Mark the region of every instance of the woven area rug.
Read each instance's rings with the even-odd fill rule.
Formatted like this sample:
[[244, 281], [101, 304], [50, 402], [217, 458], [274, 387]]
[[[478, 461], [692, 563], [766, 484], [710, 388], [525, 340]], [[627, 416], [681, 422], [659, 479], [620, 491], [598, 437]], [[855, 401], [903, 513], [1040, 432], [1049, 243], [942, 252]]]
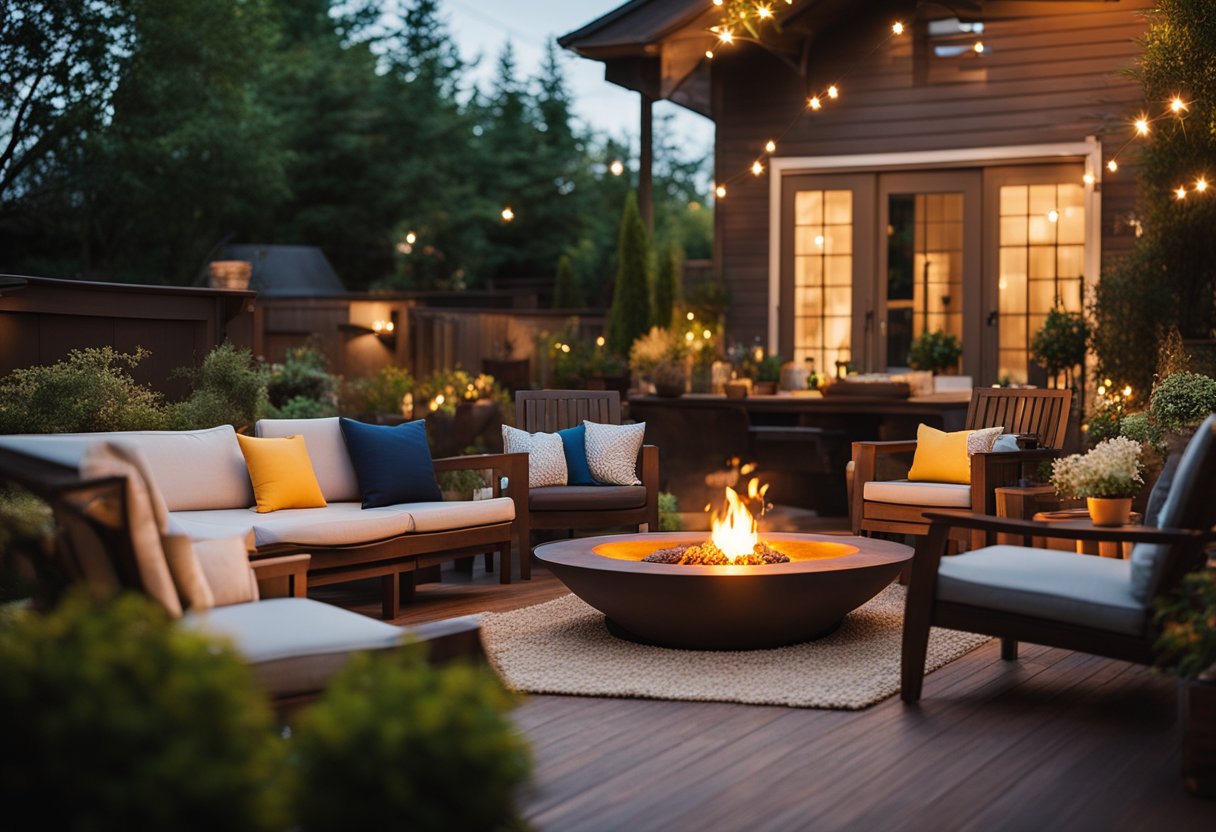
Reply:
[[[777, 649], [746, 651], [692, 651], [645, 646], [618, 639], [607, 631], [602, 614], [572, 594], [542, 604], [483, 617], [482, 634], [489, 658], [508, 686], [521, 692], [700, 701], [716, 701], [836, 709], [861, 709], [898, 693], [901, 637], [905, 588], [895, 583], [846, 618], [838, 631], [817, 641]], [[990, 640], [985, 636], [934, 628], [929, 639], [927, 670], [935, 670]]]

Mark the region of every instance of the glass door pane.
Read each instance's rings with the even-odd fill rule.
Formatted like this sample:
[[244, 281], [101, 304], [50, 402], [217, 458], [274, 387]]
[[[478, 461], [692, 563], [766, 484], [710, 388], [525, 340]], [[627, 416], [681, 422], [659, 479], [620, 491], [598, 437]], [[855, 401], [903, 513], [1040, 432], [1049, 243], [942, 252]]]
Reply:
[[853, 195], [851, 190], [797, 190], [794, 194], [794, 235], [793, 360], [800, 365], [810, 357], [820, 372], [835, 372], [836, 362], [848, 362], [852, 356]]

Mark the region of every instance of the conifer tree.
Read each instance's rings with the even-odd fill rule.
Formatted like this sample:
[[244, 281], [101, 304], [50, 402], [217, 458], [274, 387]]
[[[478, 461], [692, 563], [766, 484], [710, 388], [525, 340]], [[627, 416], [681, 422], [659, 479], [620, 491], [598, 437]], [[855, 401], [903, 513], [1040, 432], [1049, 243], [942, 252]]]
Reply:
[[617, 354], [627, 355], [635, 339], [649, 330], [651, 319], [649, 265], [650, 261], [648, 234], [639, 212], [636, 192], [630, 191], [626, 198], [620, 226], [616, 278], [607, 331], [608, 348]]
[[659, 258], [655, 280], [654, 299], [654, 325], [668, 328], [672, 323], [676, 303], [681, 299], [682, 285], [681, 273], [683, 254], [678, 244], [673, 241], [664, 246]]
[[553, 307], [557, 309], [563, 309], [582, 308], [583, 302], [570, 256], [563, 254], [558, 262], [553, 297]]

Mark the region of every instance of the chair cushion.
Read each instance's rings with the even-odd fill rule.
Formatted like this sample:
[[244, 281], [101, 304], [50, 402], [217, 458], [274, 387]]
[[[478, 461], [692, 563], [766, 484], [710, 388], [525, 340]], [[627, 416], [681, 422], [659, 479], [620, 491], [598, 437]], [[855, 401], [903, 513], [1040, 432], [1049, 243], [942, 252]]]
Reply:
[[574, 486], [593, 486], [598, 484], [592, 475], [587, 461], [586, 446], [586, 432], [585, 425], [581, 425], [557, 431], [562, 440], [567, 472], [567, 478], [564, 484]]
[[181, 623], [189, 629], [229, 638], [251, 666], [256, 679], [272, 696], [320, 691], [354, 652], [394, 648], [401, 643], [406, 630], [344, 609], [304, 598], [276, 598], [185, 614]]
[[643, 443], [646, 422], [622, 425], [610, 425], [585, 421], [586, 455], [590, 472], [596, 481], [603, 484], [623, 486], [640, 485], [636, 470], [637, 457]]
[[[162, 543], [169, 568], [182, 605], [186, 610], [203, 611], [215, 606], [215, 597], [197, 556], [192, 539], [184, 534], [169, 534], [162, 536]], [[241, 538], [228, 538], [236, 540], [244, 549]], [[246, 569], [248, 569], [248, 561], [246, 557]]]
[[253, 544], [259, 548], [283, 544], [337, 546], [370, 542], [389, 538], [415, 531], [411, 513], [396, 506], [362, 509], [360, 503], [331, 503], [324, 508], [283, 510], [269, 514], [257, 514], [252, 509], [199, 512], [179, 512], [171, 515], [171, 528], [199, 539], [229, 536], [245, 536], [252, 532]]
[[304, 437], [294, 436], [279, 438], [259, 438], [237, 435], [238, 443], [247, 465], [254, 492], [257, 512], [268, 513], [280, 510], [325, 507], [326, 501], [315, 476]]
[[435, 532], [514, 521], [515, 517], [514, 501], [506, 496], [484, 500], [452, 501], [436, 503], [416, 503], [399, 505], [393, 508], [408, 513], [413, 519], [415, 533]]
[[194, 554], [212, 595], [213, 605], [218, 607], [258, 601], [260, 596], [256, 576], [251, 567], [248, 552], [243, 540], [237, 537], [193, 541]]
[[[1157, 528], [1205, 529], [1210, 527], [1216, 519], [1216, 501], [1213, 497], [1213, 482], [1216, 478], [1216, 414], [1213, 414], [1199, 427], [1187, 445], [1168, 486], [1168, 494], [1157, 518]], [[1130, 557], [1133, 593], [1138, 600], [1147, 601], [1158, 593], [1163, 570], [1172, 548], [1166, 544], [1141, 544], [1134, 547]]]
[[968, 438], [972, 432], [967, 430], [948, 433], [936, 429], [922, 423], [918, 425], [916, 450], [908, 477], [909, 481], [969, 484], [970, 480], [970, 458], [968, 454]]
[[502, 425], [502, 434], [505, 453], [528, 453], [529, 487], [565, 485], [567, 481], [567, 469], [565, 444], [561, 436], [555, 433], [547, 433], [541, 432], [531, 433], [506, 425]]
[[359, 485], [363, 508], [375, 508], [411, 502], [442, 502], [442, 495], [437, 482], [428, 445], [424, 419], [393, 426], [368, 425], [348, 418], [340, 418], [339, 423]]
[[894, 480], [892, 481], [870, 481], [865, 483], [863, 489], [863, 498], [869, 501], [920, 506], [954, 508], [971, 508], [971, 492], [970, 485], [938, 482], [910, 482], [906, 480]]
[[645, 506], [647, 495], [646, 486], [565, 486], [534, 488], [529, 490], [529, 509], [533, 511], [590, 511], [638, 508]]
[[937, 578], [938, 600], [965, 604], [1136, 636], [1144, 634], [1148, 618], [1146, 605], [1134, 597], [1131, 590], [1131, 566], [1128, 561], [1075, 554], [1070, 552], [1015, 546], [997, 545], [942, 559]]
[[271, 438], [298, 435], [304, 437], [314, 472], [326, 502], [352, 502], [361, 500], [358, 482], [339, 424], [338, 417], [307, 419], [265, 419], [257, 421], [255, 429], [257, 436]]

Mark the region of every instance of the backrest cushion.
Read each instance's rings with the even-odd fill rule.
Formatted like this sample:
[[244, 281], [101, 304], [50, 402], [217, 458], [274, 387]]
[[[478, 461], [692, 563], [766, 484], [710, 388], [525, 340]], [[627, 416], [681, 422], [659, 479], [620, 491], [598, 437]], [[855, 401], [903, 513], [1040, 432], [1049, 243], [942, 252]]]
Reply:
[[279, 438], [257, 438], [237, 435], [239, 445], [246, 462], [255, 497], [257, 513], [265, 513], [286, 509], [321, 508], [327, 504], [313, 471], [306, 443], [302, 435]]
[[162, 536], [162, 543], [172, 578], [182, 604], [185, 609], [201, 612], [213, 608], [215, 604], [215, 599], [195, 552], [193, 543], [188, 536], [180, 534], [168, 534]]
[[533, 488], [566, 485], [568, 476], [565, 444], [560, 433], [531, 433], [503, 424], [502, 431], [505, 453], [528, 453], [529, 487]]
[[[1199, 427], [1187, 446], [1178, 463], [1166, 498], [1157, 519], [1157, 528], [1208, 529], [1216, 520], [1216, 414], [1213, 414]], [[1171, 553], [1171, 547], [1164, 544], [1136, 544], [1131, 555], [1131, 575], [1133, 596], [1144, 603], [1158, 594], [1167, 559]]]
[[413, 502], [438, 502], [443, 500], [436, 478], [426, 435], [425, 420], [417, 420], [394, 426], [371, 425], [342, 417], [339, 424], [359, 485], [363, 509]]
[[556, 433], [561, 437], [566, 464], [566, 484], [573, 486], [590, 486], [598, 484], [592, 475], [587, 461], [586, 446], [586, 427], [581, 424], [575, 427], [560, 430]]
[[637, 457], [643, 443], [646, 422], [621, 425], [610, 425], [584, 421], [586, 440], [586, 457], [591, 474], [598, 483], [613, 485], [641, 485], [636, 472]]
[[136, 567], [143, 590], [162, 605], [173, 618], [180, 618], [183, 611], [168, 565], [161, 541], [162, 528], [158, 527], [146, 486], [139, 470], [141, 466], [132, 461], [139, 453], [138, 449], [107, 442], [98, 442], [90, 446], [86, 451], [80, 465], [81, 476], [86, 479], [97, 479], [116, 476], [125, 477], [126, 519]]
[[361, 499], [357, 477], [340, 428], [338, 417], [308, 419], [263, 419], [256, 423], [255, 432], [258, 437], [275, 438], [297, 435], [304, 437], [315, 475], [325, 499], [330, 502], [355, 502]]
[[966, 430], [947, 433], [921, 423], [917, 431], [917, 444], [908, 477], [909, 481], [934, 482], [970, 484], [970, 458], [968, 452], [968, 439], [973, 431]]
[[185, 535], [168, 535], [163, 538], [166, 554], [175, 583], [184, 606], [195, 612], [202, 612], [214, 607], [259, 601], [259, 592], [255, 574], [251, 567], [245, 542], [237, 536], [193, 541]]

